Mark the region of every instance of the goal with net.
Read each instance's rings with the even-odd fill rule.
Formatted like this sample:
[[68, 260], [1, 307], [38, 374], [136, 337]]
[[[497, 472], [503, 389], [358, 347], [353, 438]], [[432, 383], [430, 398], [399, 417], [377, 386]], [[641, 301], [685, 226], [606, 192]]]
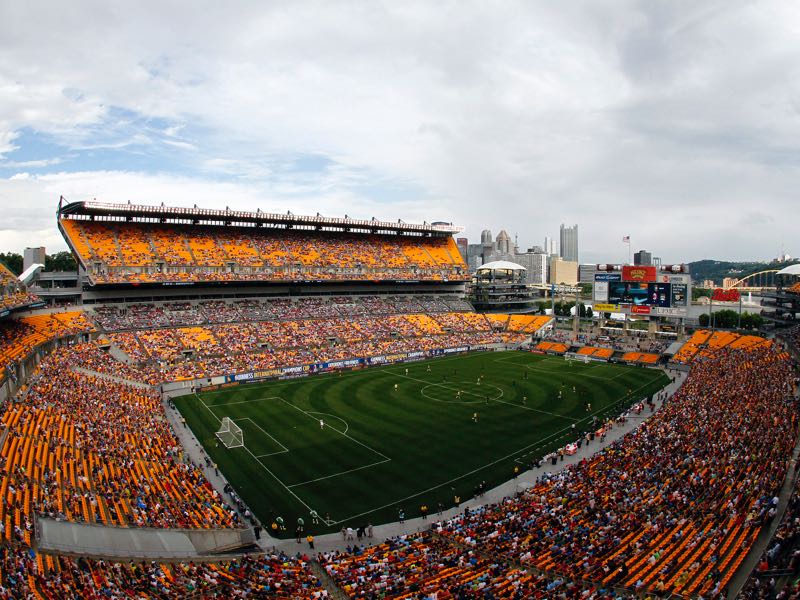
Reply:
[[573, 362], [581, 362], [587, 365], [590, 361], [589, 357], [585, 355], [579, 355], [575, 353], [566, 353], [564, 356], [565, 361], [570, 363]]
[[217, 438], [219, 439], [226, 448], [235, 448], [244, 446], [242, 429], [238, 426], [228, 417], [223, 417], [220, 428], [216, 433]]

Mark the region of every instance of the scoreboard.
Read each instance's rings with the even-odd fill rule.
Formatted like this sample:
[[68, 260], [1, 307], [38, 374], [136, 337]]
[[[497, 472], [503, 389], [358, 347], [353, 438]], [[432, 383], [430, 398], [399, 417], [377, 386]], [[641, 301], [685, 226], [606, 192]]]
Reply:
[[598, 272], [594, 275], [593, 298], [593, 310], [600, 312], [614, 312], [635, 315], [646, 315], [676, 317], [687, 317], [691, 296], [691, 279], [687, 269], [682, 265], [658, 267], [654, 266], [626, 266], [597, 265]]

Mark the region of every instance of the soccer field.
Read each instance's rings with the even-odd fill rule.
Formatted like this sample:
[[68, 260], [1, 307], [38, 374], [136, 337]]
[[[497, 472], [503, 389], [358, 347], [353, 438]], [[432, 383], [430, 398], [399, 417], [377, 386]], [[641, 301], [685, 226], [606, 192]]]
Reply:
[[[586, 432], [593, 416], [600, 418], [618, 414], [623, 406], [660, 390], [669, 380], [660, 370], [596, 363], [567, 363], [564, 359], [521, 352], [474, 353], [472, 354], [291, 380], [242, 385], [175, 399], [176, 405], [213, 460], [267, 528], [276, 516], [283, 516], [290, 537], [298, 515], [310, 525], [309, 511], [314, 508], [327, 523], [310, 529], [317, 534], [352, 526], [396, 521], [400, 507], [409, 519], [418, 515], [423, 503], [434, 513], [439, 502], [449, 509], [456, 494], [466, 501], [483, 480], [489, 488], [512, 478], [515, 466], [524, 471], [532, 460], [575, 439], [571, 426]], [[232, 449], [217, 446], [215, 434], [223, 417], [230, 417], [243, 431], [245, 447]]]

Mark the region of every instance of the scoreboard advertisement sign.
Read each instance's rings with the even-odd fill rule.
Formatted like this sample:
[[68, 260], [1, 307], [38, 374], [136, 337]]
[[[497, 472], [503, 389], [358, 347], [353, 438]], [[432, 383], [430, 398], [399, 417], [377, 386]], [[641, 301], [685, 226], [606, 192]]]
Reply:
[[654, 266], [636, 266], [626, 265], [622, 267], [622, 281], [629, 282], [653, 282], [657, 281], [657, 268]]
[[619, 306], [615, 304], [601, 303], [595, 303], [593, 306], [593, 310], [597, 312], [618, 312]]
[[686, 283], [673, 283], [671, 286], [671, 307], [684, 307], [688, 305], [688, 287]]

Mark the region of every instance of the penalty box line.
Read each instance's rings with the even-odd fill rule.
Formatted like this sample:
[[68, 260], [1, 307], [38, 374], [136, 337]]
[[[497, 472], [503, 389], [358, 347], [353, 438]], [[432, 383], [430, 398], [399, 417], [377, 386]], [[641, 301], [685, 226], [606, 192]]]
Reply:
[[[289, 485], [284, 484], [287, 489], [293, 488], [320, 481], [337, 477], [343, 475], [389, 462], [391, 458], [347, 434], [347, 429], [341, 431], [334, 427], [328, 425], [329, 428], [373, 453], [381, 458], [381, 460], [354, 468], [332, 474]], [[231, 404], [243, 404], [268, 400], [279, 400], [291, 407], [307, 416], [316, 422], [320, 421], [314, 414], [322, 414], [320, 413], [311, 413], [298, 407], [279, 396], [262, 398], [230, 403]], [[284, 448], [284, 446], [249, 418], [245, 418], [255, 424], [258, 428]], [[254, 454], [255, 459], [285, 453], [281, 451], [279, 452], [256, 456]], [[342, 421], [349, 428], [347, 422], [335, 415], [330, 415]], [[286, 448], [286, 452], [291, 452]], [[226, 404], [217, 406], [226, 406]]]
[[[246, 445], [242, 445], [243, 449], [250, 454], [257, 463], [293, 497], [310, 512], [314, 510], [296, 494], [260, 460], [252, 452]], [[207, 404], [196, 394], [194, 395], [197, 399], [210, 413], [220, 424], [221, 420]]]

